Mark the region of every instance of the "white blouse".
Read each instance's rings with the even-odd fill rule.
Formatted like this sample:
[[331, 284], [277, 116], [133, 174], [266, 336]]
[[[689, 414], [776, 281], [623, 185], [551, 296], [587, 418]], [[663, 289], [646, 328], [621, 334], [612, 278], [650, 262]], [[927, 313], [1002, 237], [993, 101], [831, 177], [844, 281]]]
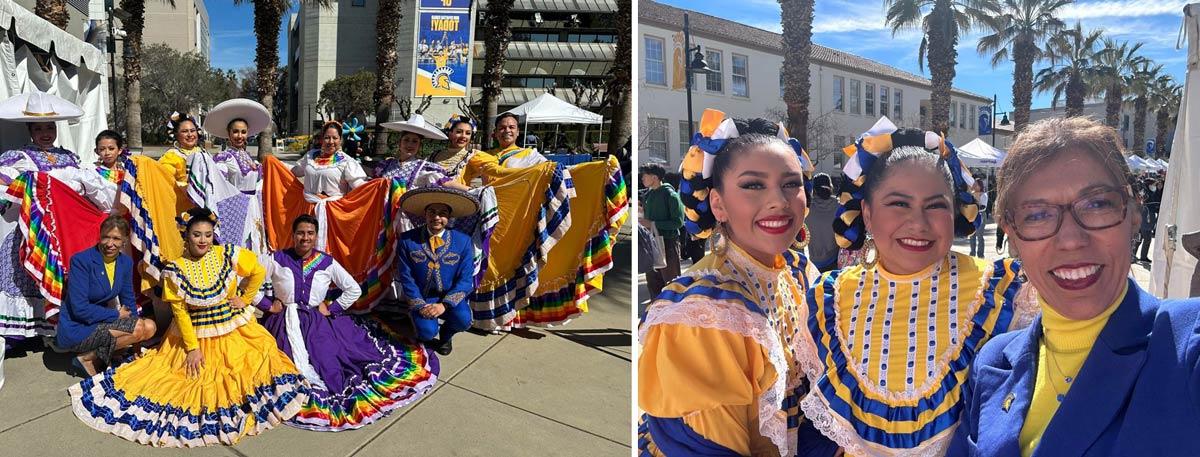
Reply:
[[[335, 302], [344, 310], [349, 309], [361, 295], [361, 290], [357, 282], [335, 259], [328, 268], [313, 273], [308, 303], [303, 305], [314, 308], [319, 306], [326, 296], [332, 284], [343, 292]], [[265, 262], [268, 270], [268, 276], [272, 282], [273, 296], [285, 304], [295, 302], [296, 279], [293, 274], [293, 270], [280, 264], [272, 257], [269, 262]]]
[[365, 183], [368, 178], [360, 163], [352, 157], [339, 150], [328, 163], [317, 163], [316, 155], [319, 151], [313, 150], [305, 154], [292, 169], [293, 174], [302, 180], [307, 194], [316, 195], [324, 194], [330, 197], [342, 196], [351, 190]]

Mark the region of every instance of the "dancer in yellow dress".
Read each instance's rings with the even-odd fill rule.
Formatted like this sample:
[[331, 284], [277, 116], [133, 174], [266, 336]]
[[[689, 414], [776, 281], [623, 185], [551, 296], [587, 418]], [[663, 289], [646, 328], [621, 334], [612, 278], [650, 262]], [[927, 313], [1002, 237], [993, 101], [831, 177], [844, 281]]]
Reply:
[[164, 299], [173, 309], [174, 321], [162, 345], [131, 362], [89, 378], [69, 389], [74, 413], [87, 425], [138, 443], [161, 447], [193, 447], [219, 444], [234, 445], [242, 436], [259, 434], [295, 416], [308, 399], [308, 387], [291, 360], [278, 348], [272, 335], [254, 320], [253, 308], [245, 305], [254, 302], [267, 272], [252, 253], [241, 248], [213, 244], [217, 222], [209, 209], [193, 208], [179, 218], [180, 231], [185, 234], [185, 256], [168, 263], [164, 273]]

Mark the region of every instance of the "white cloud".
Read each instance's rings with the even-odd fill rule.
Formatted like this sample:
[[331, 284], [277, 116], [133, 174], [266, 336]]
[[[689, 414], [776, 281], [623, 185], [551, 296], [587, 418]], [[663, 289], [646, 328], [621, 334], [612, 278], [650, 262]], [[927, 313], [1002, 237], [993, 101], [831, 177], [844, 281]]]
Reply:
[[1182, 16], [1183, 7], [1188, 3], [1187, 1], [1167, 0], [1104, 0], [1102, 1], [1079, 2], [1065, 6], [1059, 16], [1064, 20], [1070, 20], [1109, 17], [1141, 17], [1163, 15], [1169, 15]]

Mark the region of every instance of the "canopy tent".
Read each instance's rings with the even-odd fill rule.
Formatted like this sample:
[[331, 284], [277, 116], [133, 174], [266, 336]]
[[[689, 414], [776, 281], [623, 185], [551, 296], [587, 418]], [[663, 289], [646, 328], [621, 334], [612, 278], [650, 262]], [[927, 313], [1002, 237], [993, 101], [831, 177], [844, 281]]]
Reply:
[[1152, 167], [1148, 164], [1138, 156], [1134, 155], [1131, 155], [1126, 158], [1126, 160], [1132, 172], [1144, 172], [1149, 170]]
[[[557, 124], [584, 124], [586, 133], [586, 125], [603, 124], [603, 116], [583, 109], [562, 100], [547, 92], [521, 105], [506, 112], [517, 115], [524, 125], [524, 131], [528, 133], [528, 124], [532, 123]], [[556, 137], [558, 132], [556, 127]]]
[[[77, 153], [86, 165], [97, 159], [94, 149], [94, 136], [108, 127], [107, 116], [109, 110], [107, 64], [103, 51], [58, 28], [11, 0], [0, 0], [0, 65], [4, 65], [0, 77], [0, 100], [37, 89], [61, 97], [81, 107], [85, 114], [76, 120], [58, 122], [58, 145]], [[26, 125], [0, 120], [0, 151], [18, 148], [30, 142]]]
[[964, 145], [956, 148], [958, 152], [959, 157], [966, 166], [974, 168], [997, 168], [1003, 161], [1007, 154], [1003, 151], [992, 146], [980, 138], [977, 138]]
[[1172, 148], [1152, 251], [1151, 292], [1158, 297], [1173, 298], [1190, 296], [1198, 259], [1179, 246], [1180, 239], [1186, 235], [1200, 231], [1200, 206], [1195, 204], [1195, 196], [1200, 194], [1200, 3], [1194, 3], [1184, 7], [1184, 25], [1188, 39], [1186, 80]]

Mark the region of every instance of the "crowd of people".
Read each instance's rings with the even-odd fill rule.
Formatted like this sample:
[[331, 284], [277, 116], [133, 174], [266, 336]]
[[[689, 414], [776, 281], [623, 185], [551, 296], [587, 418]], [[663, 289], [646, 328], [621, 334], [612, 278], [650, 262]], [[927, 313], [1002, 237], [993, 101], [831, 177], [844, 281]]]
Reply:
[[[1087, 117], [1053, 118], [1031, 123], [1017, 136], [990, 189], [962, 164], [953, 145], [937, 133], [878, 124], [845, 150], [849, 158], [836, 187], [827, 175], [812, 176], [803, 151], [781, 126], [760, 120], [727, 119], [720, 111], [707, 110], [683, 162], [679, 187], [662, 184], [661, 166], [643, 167], [642, 239], [666, 247], [655, 255], [673, 255], [678, 223], [694, 238], [717, 238], [711, 252], [680, 274], [671, 260], [643, 262], [653, 297], [640, 323], [637, 398], [641, 415], [637, 444], [642, 455], [663, 456], [863, 456], [1200, 455], [1200, 299], [1167, 300], [1151, 295], [1129, 276], [1134, 238], [1149, 239], [1160, 185], [1155, 179], [1134, 179], [1115, 130]], [[986, 207], [1008, 239], [1009, 249], [985, 261], [981, 237], [974, 238], [970, 255], [951, 251], [952, 243], [980, 232]]]
[[[317, 145], [290, 167], [269, 154], [261, 162], [247, 151], [248, 140], [271, 124], [269, 112], [254, 100], [236, 99], [217, 104], [202, 120], [176, 112], [167, 123], [175, 144], [158, 159], [128, 152], [119, 133], [108, 129], [96, 135], [97, 164], [84, 164], [75, 153], [55, 146], [59, 123], [84, 115], [81, 109], [58, 97], [36, 91], [1, 102], [25, 114], [2, 119], [28, 125], [29, 145], [0, 154], [0, 179], [7, 187], [0, 240], [0, 348], [44, 344], [56, 351], [74, 354], [72, 370], [84, 379], [68, 389], [74, 414], [91, 428], [155, 447], [190, 447], [234, 443], [283, 423], [308, 430], [339, 431], [363, 427], [431, 391], [440, 370], [438, 357], [452, 354], [454, 336], [471, 328], [486, 332], [563, 324], [587, 311], [587, 299], [603, 287], [603, 273], [613, 266], [612, 247], [626, 214], [626, 188], [616, 158], [565, 167], [514, 143], [519, 136], [518, 118], [503, 113], [495, 120], [496, 149], [474, 149], [475, 120], [455, 115], [440, 129], [416, 114], [404, 121], [383, 124], [401, 139], [393, 155], [369, 170], [342, 149], [346, 127], [331, 120], [317, 132]], [[227, 140], [224, 150], [210, 153], [203, 146], [206, 133]], [[446, 141], [446, 148], [426, 158], [419, 155], [423, 142]]]

